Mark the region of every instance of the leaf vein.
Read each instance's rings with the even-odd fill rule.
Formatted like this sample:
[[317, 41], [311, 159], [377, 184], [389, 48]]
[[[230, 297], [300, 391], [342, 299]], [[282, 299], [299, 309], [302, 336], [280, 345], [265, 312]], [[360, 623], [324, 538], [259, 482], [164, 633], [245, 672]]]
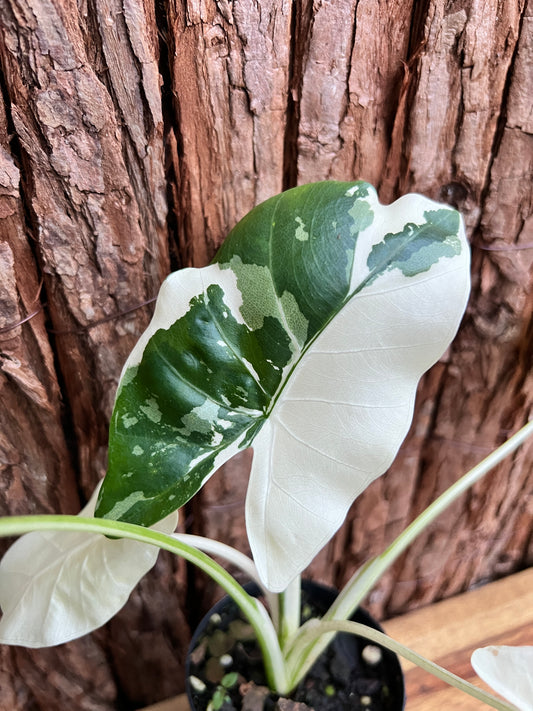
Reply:
[[311, 443], [299, 437], [277, 416], [276, 420], [279, 425], [284, 429], [291, 438], [325, 458], [336, 463], [354, 470], [355, 471], [369, 473], [353, 465], [345, 462], [311, 444]]
[[284, 398], [284, 402], [296, 402], [321, 403], [331, 405], [341, 405], [347, 407], [369, 409], [373, 410], [376, 409], [395, 409], [399, 406], [398, 403], [394, 403], [387, 405], [382, 405], [368, 404], [355, 402], [336, 400], [330, 400], [323, 398], [288, 397]]

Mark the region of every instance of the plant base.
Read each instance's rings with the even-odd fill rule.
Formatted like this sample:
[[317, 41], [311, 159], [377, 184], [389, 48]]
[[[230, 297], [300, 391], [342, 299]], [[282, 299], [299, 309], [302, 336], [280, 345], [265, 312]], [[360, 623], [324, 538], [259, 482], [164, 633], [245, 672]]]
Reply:
[[[286, 701], [267, 689], [262, 659], [252, 628], [241, 616], [239, 609], [230, 598], [224, 598], [204, 618], [191, 642], [187, 671], [188, 696], [192, 711], [328, 711], [400, 711], [404, 708], [405, 696], [402, 671], [397, 656], [358, 637], [342, 633], [338, 635]], [[302, 592], [302, 621], [323, 615], [336, 597], [335, 590], [304, 581]], [[351, 619], [379, 629], [379, 625], [363, 610], [358, 610]], [[256, 587], [248, 589], [251, 594], [258, 594]]]

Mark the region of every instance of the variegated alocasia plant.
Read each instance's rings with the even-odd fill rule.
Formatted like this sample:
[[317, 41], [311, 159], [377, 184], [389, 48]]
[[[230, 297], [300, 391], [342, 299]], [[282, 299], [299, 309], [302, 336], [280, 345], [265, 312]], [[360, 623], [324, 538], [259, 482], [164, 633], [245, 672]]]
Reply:
[[[235, 599], [255, 629], [271, 687], [282, 694], [293, 689], [325, 645], [325, 635], [340, 629], [380, 637], [346, 620], [379, 576], [441, 511], [533, 432], [532, 422], [444, 493], [384, 551], [353, 576], [321, 623], [299, 627], [299, 574], [340, 526], [352, 501], [390, 465], [410, 425], [417, 380], [447, 349], [462, 317], [469, 291], [469, 251], [459, 213], [418, 195], [407, 195], [388, 207], [379, 204], [375, 190], [366, 183], [325, 182], [303, 186], [278, 195], [255, 208], [231, 232], [211, 265], [201, 269], [185, 269], [169, 276], [162, 286], [151, 323], [132, 352], [122, 373], [110, 428], [109, 465], [95, 508], [79, 515], [0, 518], [0, 536], [31, 532], [15, 543], [0, 565], [0, 643], [42, 646], [67, 641], [104, 623], [121, 607], [134, 585], [156, 559], [146, 544], [170, 550], [201, 567]], [[249, 445], [255, 450], [245, 509], [254, 561], [215, 541], [173, 533], [179, 508], [191, 498], [224, 461]], [[264, 587], [273, 617], [206, 553], [230, 559]], [[511, 708], [382, 636], [377, 640], [501, 710]]]

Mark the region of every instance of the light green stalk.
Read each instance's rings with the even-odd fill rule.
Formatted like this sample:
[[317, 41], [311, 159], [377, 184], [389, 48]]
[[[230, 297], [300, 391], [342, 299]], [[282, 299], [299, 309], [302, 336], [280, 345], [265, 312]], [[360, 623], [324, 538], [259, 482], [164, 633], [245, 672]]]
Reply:
[[178, 555], [197, 566], [211, 577], [235, 601], [254, 629], [264, 659], [265, 671], [269, 685], [281, 693], [288, 691], [286, 668], [274, 626], [264, 607], [259, 601], [248, 594], [226, 570], [204, 553], [182, 541], [176, 539], [171, 535], [133, 524], [112, 520], [63, 515], [36, 515], [32, 516], [6, 517], [0, 519], [0, 536], [16, 536], [35, 531], [58, 530], [87, 532], [128, 539], [150, 544]]
[[[324, 635], [329, 636], [338, 632], [345, 632], [363, 637], [407, 659], [442, 680], [475, 698], [500, 711], [518, 711], [513, 705], [499, 699], [487, 692], [425, 658], [379, 631], [360, 623], [339, 620], [323, 621], [313, 620], [302, 626], [293, 644], [294, 653], [294, 660], [298, 659], [297, 649], [304, 649]], [[290, 670], [291, 680], [291, 685], [295, 685], [301, 676], [296, 664], [294, 668]]]

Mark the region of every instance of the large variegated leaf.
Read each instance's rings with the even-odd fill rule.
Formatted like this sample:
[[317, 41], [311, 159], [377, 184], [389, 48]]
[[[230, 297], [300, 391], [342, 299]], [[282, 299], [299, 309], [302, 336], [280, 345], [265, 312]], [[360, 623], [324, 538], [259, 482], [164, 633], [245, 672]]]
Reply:
[[[157, 547], [125, 539], [111, 540], [102, 535], [60, 530], [44, 532], [36, 531], [22, 536], [12, 545], [0, 563], [0, 605], [3, 614], [0, 623], [0, 643], [33, 647], [53, 646], [79, 637], [103, 625], [123, 607], [134, 587], [155, 563], [159, 552]], [[177, 526], [177, 513], [173, 513], [154, 527], [170, 534]], [[83, 517], [93, 517], [98, 489], [79, 515]]]
[[521, 711], [533, 711], [533, 646], [516, 647], [506, 646], [490, 646], [475, 650], [471, 659], [472, 665], [479, 677], [483, 680], [508, 701], [513, 704]]
[[183, 270], [170, 276], [162, 287], [153, 320], [126, 363], [112, 419], [109, 466], [96, 514], [149, 525], [187, 501], [219, 466], [238, 450], [252, 444], [255, 452], [247, 501], [247, 527], [254, 556], [264, 583], [273, 590], [283, 589], [338, 529], [353, 499], [389, 466], [410, 425], [417, 380], [441, 355], [453, 338], [464, 309], [469, 288], [469, 253], [458, 212], [412, 194], [387, 207], [379, 204], [374, 188], [365, 183], [326, 182], [299, 187], [270, 199], [250, 212], [231, 232], [214, 261], [207, 268]]

